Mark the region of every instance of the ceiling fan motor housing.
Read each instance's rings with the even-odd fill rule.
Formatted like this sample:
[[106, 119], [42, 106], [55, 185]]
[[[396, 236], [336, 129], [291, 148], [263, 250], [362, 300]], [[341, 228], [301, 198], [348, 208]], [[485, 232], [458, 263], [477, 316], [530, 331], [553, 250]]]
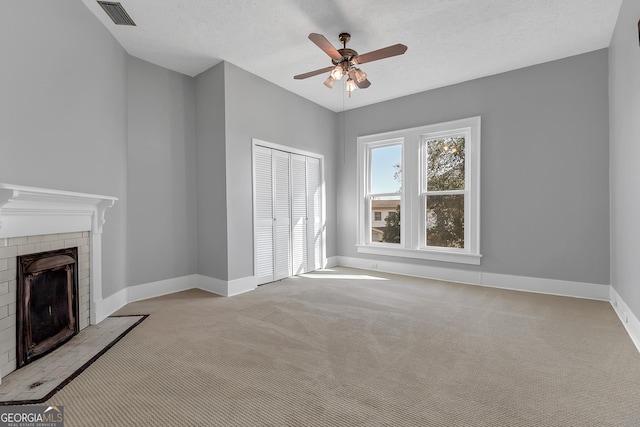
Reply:
[[338, 49], [338, 51], [342, 57], [340, 60], [332, 59], [332, 62], [336, 65], [343, 63], [345, 63], [349, 64], [356, 59], [358, 55], [357, 51], [354, 50], [349, 48], [341, 48], [343, 49]]
[[340, 59], [332, 59], [333, 65], [341, 65], [345, 72], [345, 73], [352, 67], [352, 62], [357, 58], [358, 54], [355, 50], [346, 47], [347, 42], [349, 42], [351, 37], [349, 33], [344, 32], [339, 34], [339, 40], [343, 45], [343, 49], [337, 49], [338, 53], [343, 57]]

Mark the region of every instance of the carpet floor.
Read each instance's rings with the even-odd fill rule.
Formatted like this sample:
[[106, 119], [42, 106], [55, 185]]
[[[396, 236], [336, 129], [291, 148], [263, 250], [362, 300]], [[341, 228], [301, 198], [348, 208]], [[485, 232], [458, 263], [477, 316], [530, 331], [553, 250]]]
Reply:
[[473, 426], [640, 426], [640, 356], [608, 302], [535, 294], [442, 282], [338, 267], [273, 283], [244, 294], [225, 299], [196, 289], [129, 304], [116, 314], [146, 314], [150, 316], [46, 403], [50, 405], [64, 405], [66, 426]]

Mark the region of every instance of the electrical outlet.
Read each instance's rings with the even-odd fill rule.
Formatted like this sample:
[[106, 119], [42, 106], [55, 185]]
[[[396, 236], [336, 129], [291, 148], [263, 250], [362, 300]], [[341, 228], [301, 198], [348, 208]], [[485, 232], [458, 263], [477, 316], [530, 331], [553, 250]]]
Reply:
[[617, 305], [617, 300], [613, 299], [615, 300], [612, 300], [612, 303], [614, 307], [617, 307], [618, 303]]
[[628, 315], [625, 311], [624, 313], [624, 322], [627, 323], [628, 323]]
[[378, 268], [378, 265], [374, 263], [375, 264], [371, 264], [371, 268]]

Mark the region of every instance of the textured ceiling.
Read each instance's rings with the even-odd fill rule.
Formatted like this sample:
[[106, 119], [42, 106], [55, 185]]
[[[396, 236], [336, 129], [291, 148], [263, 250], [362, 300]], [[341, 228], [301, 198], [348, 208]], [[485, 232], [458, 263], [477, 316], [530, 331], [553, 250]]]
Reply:
[[[161, 66], [192, 76], [199, 74], [221, 61], [227, 61], [303, 97], [334, 111], [353, 108], [456, 83], [608, 47], [622, 0], [267, 0], [119, 0], [138, 26], [134, 27], [115, 26], [94, 0], [82, 0], [114, 36], [129, 54]], [[362, 65], [372, 83], [371, 88], [355, 91], [350, 99], [345, 97], [341, 85], [337, 84], [331, 90], [322, 85], [326, 76], [320, 75], [304, 80], [293, 80], [294, 75], [332, 65], [329, 58], [306, 37], [312, 32], [321, 33], [339, 48], [338, 33], [349, 32], [352, 37], [348, 46], [361, 54], [397, 43], [408, 45], [408, 51], [403, 55]]]

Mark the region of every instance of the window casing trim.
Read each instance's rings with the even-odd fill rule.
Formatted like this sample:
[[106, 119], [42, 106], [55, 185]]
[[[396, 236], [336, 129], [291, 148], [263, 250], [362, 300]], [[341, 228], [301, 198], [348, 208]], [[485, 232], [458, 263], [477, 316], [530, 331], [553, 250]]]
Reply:
[[[356, 248], [358, 253], [392, 256], [479, 265], [482, 256], [480, 252], [480, 147], [481, 123], [480, 116], [372, 135], [362, 136], [357, 138], [358, 161], [357, 165], [358, 181], [358, 204], [357, 208], [358, 237]], [[448, 137], [455, 135], [465, 135], [465, 190], [437, 191], [438, 195], [455, 194], [464, 194], [465, 212], [465, 248], [447, 248], [426, 246], [426, 210], [419, 208], [426, 203], [426, 196], [431, 194], [426, 188], [426, 181], [419, 172], [424, 169], [426, 142], [436, 138]], [[371, 148], [378, 147], [402, 143], [402, 157], [403, 163], [401, 204], [401, 244], [371, 242], [371, 232], [368, 227], [371, 223], [371, 196], [369, 192], [370, 158]]]

